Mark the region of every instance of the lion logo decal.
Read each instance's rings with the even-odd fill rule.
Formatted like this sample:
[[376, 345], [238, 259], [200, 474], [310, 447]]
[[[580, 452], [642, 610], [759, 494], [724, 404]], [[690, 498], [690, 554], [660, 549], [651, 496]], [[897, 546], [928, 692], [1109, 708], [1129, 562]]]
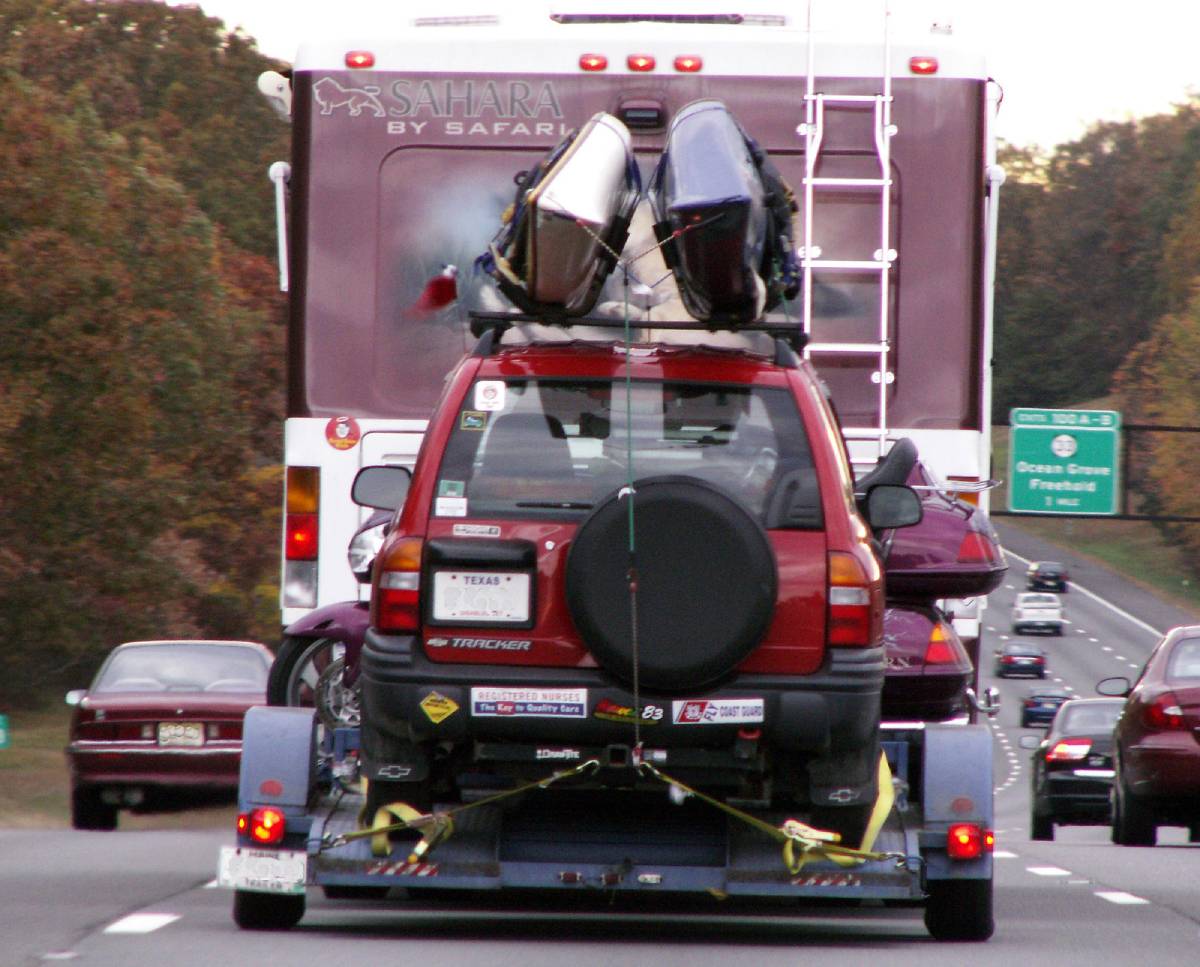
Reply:
[[326, 116], [331, 115], [335, 108], [347, 107], [351, 116], [359, 117], [365, 109], [370, 111], [377, 117], [386, 117], [386, 112], [378, 98], [381, 89], [376, 86], [364, 86], [360, 88], [344, 88], [334, 79], [325, 77], [315, 83], [313, 88], [315, 100], [321, 105], [321, 115]]

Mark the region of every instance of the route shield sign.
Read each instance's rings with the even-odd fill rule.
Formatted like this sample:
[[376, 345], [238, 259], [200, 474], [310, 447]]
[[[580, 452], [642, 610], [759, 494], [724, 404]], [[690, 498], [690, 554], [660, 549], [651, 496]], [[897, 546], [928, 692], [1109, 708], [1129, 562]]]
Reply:
[[1017, 408], [1010, 411], [1009, 511], [1025, 513], [1112, 515], [1118, 513], [1119, 495], [1120, 414], [1116, 411], [1094, 410], [1058, 410]]

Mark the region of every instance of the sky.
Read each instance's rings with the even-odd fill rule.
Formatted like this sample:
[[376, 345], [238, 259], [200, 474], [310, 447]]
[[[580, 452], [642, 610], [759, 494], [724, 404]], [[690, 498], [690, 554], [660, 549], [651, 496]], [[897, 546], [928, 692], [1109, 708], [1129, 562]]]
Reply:
[[[978, 38], [987, 53], [990, 70], [1005, 90], [996, 132], [1012, 145], [1051, 147], [1080, 137], [1097, 120], [1121, 121], [1167, 111], [1200, 90], [1200, 3], [1187, 0], [889, 0], [894, 14], [951, 20], [957, 32]], [[402, 0], [199, 0], [200, 7], [232, 28], [240, 26], [257, 40], [260, 51], [290, 62], [302, 38], [328, 27], [331, 18], [378, 13], [385, 10], [402, 17], [431, 16], [453, 9], [488, 10], [496, 0], [438, 0], [426, 4]], [[882, 10], [883, 0], [834, 0], [840, 9], [856, 8], [868, 13]], [[720, 3], [721, 8], [753, 11], [768, 5], [754, 0]], [[592, 9], [608, 9], [622, 0], [595, 0]], [[797, 0], [793, 8], [803, 17], [805, 0]]]

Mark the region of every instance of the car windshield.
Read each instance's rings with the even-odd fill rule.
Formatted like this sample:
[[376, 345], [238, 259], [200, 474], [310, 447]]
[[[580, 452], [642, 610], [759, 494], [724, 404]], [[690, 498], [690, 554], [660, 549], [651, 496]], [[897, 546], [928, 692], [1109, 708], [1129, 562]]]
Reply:
[[264, 691], [269, 667], [266, 658], [256, 650], [246, 646], [190, 643], [167, 643], [152, 645], [140, 645], [118, 649], [103, 666], [91, 690], [102, 693], [148, 691], [198, 692], [202, 691], [255, 692]]
[[1169, 681], [1193, 680], [1200, 679], [1200, 638], [1181, 639], [1175, 646], [1168, 663], [1167, 676]]
[[635, 381], [629, 388], [620, 380], [481, 380], [477, 381], [458, 417], [441, 465], [435, 497], [434, 516], [508, 517], [581, 516], [596, 503], [634, 478], [681, 474], [701, 478], [736, 495], [755, 514], [765, 519], [773, 494], [787, 495], [786, 526], [820, 528], [822, 521], [818, 487], [809, 444], [794, 401], [785, 389], [675, 382]]
[[1097, 703], [1091, 704], [1064, 705], [1059, 713], [1059, 720], [1055, 725], [1060, 732], [1077, 733], [1104, 733], [1113, 730], [1122, 708], [1122, 703]]

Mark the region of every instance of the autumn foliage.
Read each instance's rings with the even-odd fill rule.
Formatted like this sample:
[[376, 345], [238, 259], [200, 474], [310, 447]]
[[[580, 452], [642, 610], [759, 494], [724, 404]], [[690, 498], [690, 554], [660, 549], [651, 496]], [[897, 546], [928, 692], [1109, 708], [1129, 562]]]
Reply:
[[83, 683], [111, 645], [132, 638], [195, 635], [273, 639], [278, 635], [277, 583], [284, 328], [282, 299], [274, 289], [272, 206], [266, 164], [288, 154], [287, 132], [254, 89], [258, 72], [274, 65], [197, 9], [174, 9], [155, 3], [7, 0], [0, 8], [0, 485], [0, 615], [6, 638], [0, 654], [0, 697], [17, 702], [49, 686]]

